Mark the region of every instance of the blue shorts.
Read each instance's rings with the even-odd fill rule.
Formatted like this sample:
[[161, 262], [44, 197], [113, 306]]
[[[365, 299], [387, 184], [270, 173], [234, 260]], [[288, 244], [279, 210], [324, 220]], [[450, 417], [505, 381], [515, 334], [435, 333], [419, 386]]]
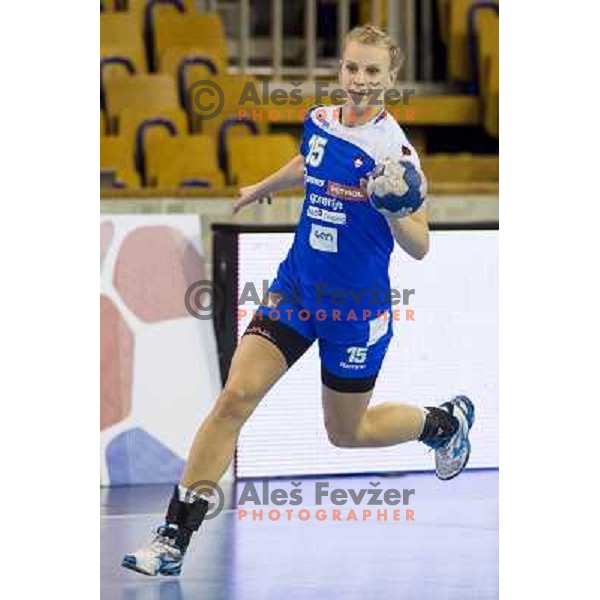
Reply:
[[393, 334], [390, 311], [363, 322], [346, 321], [336, 324], [344, 329], [343, 342], [331, 335], [332, 330], [322, 327], [328, 316], [318, 315], [319, 311], [310, 311], [301, 305], [292, 301], [288, 296], [275, 293], [270, 291], [267, 304], [260, 306], [244, 334], [260, 335], [275, 344], [284, 356], [289, 368], [310, 348], [314, 341], [318, 340], [321, 365], [321, 376], [323, 384], [335, 391], [357, 393], [370, 391], [374, 386]]

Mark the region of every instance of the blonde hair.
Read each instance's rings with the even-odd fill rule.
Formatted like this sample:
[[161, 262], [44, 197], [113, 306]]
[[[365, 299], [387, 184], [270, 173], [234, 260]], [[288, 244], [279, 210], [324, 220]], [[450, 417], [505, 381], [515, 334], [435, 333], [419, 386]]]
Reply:
[[390, 36], [382, 29], [376, 26], [370, 25], [363, 25], [354, 28], [345, 37], [342, 49], [342, 55], [349, 43], [353, 41], [361, 44], [370, 45], [387, 49], [389, 53], [390, 61], [390, 71], [398, 72], [404, 61], [404, 53]]

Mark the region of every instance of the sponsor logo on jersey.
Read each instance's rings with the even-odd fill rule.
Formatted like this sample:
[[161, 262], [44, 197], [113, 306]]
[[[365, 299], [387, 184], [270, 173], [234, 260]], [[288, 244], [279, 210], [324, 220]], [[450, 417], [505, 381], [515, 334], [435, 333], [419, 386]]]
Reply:
[[305, 183], [317, 186], [318, 187], [324, 187], [326, 182], [326, 180], [315, 177], [307, 174], [306, 169], [305, 167], [304, 175]]
[[338, 250], [337, 240], [338, 242], [338, 231], [334, 228], [322, 226], [312, 223], [309, 241], [312, 248], [320, 251], [336, 253]]
[[307, 216], [327, 222], [335, 224], [339, 224], [343, 225], [346, 224], [346, 213], [338, 213], [325, 210], [316, 206], [309, 206], [307, 210]]
[[347, 370], [352, 370], [356, 371], [358, 370], [362, 370], [366, 368], [366, 365], [362, 364], [358, 365], [354, 364], [352, 364], [343, 361], [339, 363], [339, 366]]
[[307, 175], [305, 178], [306, 183], [314, 185], [320, 187], [324, 187], [326, 182], [326, 180], [317, 178], [313, 176]]
[[367, 201], [368, 197], [366, 193], [359, 188], [345, 185], [332, 181], [328, 181], [327, 188], [327, 193], [332, 196], [346, 200], [362, 202]]
[[317, 204], [335, 210], [341, 210], [343, 207], [343, 203], [338, 200], [317, 194], [311, 193], [309, 196], [309, 200], [311, 204]]

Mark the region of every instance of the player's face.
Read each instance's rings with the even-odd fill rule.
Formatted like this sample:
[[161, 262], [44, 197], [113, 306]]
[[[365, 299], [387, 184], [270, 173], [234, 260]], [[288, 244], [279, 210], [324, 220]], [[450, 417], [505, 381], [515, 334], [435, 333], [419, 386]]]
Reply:
[[393, 73], [389, 70], [390, 57], [387, 49], [375, 46], [361, 44], [357, 42], [350, 42], [347, 46], [340, 62], [340, 85], [348, 94], [347, 105], [366, 107], [367, 105], [376, 106], [383, 106], [383, 92], [393, 85]]

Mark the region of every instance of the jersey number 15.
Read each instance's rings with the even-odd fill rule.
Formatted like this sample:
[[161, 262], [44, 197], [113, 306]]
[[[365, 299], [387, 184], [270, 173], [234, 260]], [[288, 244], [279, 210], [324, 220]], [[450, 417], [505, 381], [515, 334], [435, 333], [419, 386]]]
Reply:
[[317, 135], [313, 135], [309, 141], [309, 152], [307, 156], [306, 161], [310, 166], [317, 167], [321, 164], [324, 156], [324, 148], [327, 143], [327, 139]]

